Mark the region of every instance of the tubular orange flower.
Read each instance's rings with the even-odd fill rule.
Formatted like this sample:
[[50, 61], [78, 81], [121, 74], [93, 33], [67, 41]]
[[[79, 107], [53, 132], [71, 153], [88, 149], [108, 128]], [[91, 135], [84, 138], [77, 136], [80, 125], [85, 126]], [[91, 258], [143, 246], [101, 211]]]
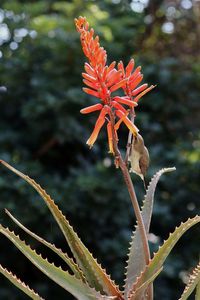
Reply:
[[115, 124], [114, 128], [116, 131], [116, 133], [119, 128], [125, 117], [127, 117], [129, 113], [129, 110], [127, 110], [125, 114], [124, 112], [124, 114]]
[[137, 96], [134, 100], [135, 102], [139, 102], [138, 101], [141, 97], [147, 93], [155, 87], [155, 85], [151, 85], [150, 87], [146, 89]]
[[[81, 113], [86, 114], [97, 111], [101, 111], [97, 120], [93, 131], [87, 142], [87, 143], [91, 148], [96, 140], [101, 129], [106, 121], [107, 123], [107, 128], [109, 151], [113, 154], [113, 133], [114, 132], [116, 140], [117, 138], [117, 131], [123, 122], [131, 132], [135, 135], [137, 134], [138, 130], [128, 117], [130, 109], [125, 108], [121, 105], [129, 106], [132, 110], [136, 106], [139, 99], [145, 94], [151, 90], [154, 86], [150, 86], [149, 89], [147, 84], [144, 84], [138, 87], [143, 78], [141, 72], [141, 67], [138, 67], [134, 70], [135, 63], [133, 58], [129, 61], [128, 65], [124, 68], [123, 62], [120, 61], [116, 69], [116, 62], [113, 62], [109, 65], [107, 65], [107, 54], [104, 48], [100, 46], [99, 37], [95, 35], [93, 28], [89, 29], [89, 24], [84, 16], [75, 20], [76, 29], [80, 34], [80, 39], [83, 51], [88, 60], [85, 64], [84, 68], [86, 73], [82, 73], [83, 81], [86, 87], [82, 88], [84, 92], [99, 99], [102, 102], [91, 106], [81, 109]], [[111, 114], [118, 118], [117, 122], [114, 125], [112, 133]], [[119, 89], [123, 89], [125, 96], [118, 96], [116, 95], [112, 96], [112, 93], [116, 93]]]
[[87, 142], [87, 144], [91, 147], [92, 147], [96, 140], [101, 129], [105, 122], [105, 118], [106, 114], [108, 114], [109, 111], [107, 106], [104, 106], [101, 111], [95, 125], [95, 127], [90, 137]]
[[126, 70], [125, 73], [126, 73], [126, 77], [128, 77], [132, 74], [131, 73], [133, 70], [135, 63], [134, 59], [131, 59], [128, 64], [125, 70]]
[[80, 111], [82, 114], [86, 114], [96, 111], [101, 110], [103, 107], [103, 105], [99, 103], [94, 105], [93, 105], [85, 108]]
[[128, 83], [130, 88], [132, 90], [132, 94], [134, 90], [142, 80], [143, 79], [143, 75], [140, 73], [138, 73], [138, 74], [133, 80]]
[[113, 143], [112, 130], [110, 120], [107, 125], [108, 142], [109, 148], [109, 152], [113, 154], [114, 154]]
[[138, 129], [128, 118], [125, 113], [119, 110], [118, 111], [117, 109], [116, 114], [121, 120], [122, 118], [122, 122], [124, 122], [126, 126], [127, 126], [134, 136], [136, 136], [139, 130]]
[[[148, 84], [144, 84], [138, 87], [137, 86], [139, 85], [143, 78], [143, 74], [141, 74], [141, 66], [138, 66], [134, 71], [134, 66], [135, 64], [134, 59], [131, 59], [125, 69], [122, 61], [119, 62], [118, 67], [118, 71], [119, 69], [122, 73], [124, 79], [127, 79], [126, 85], [123, 86], [123, 89], [126, 95], [131, 98], [128, 100], [136, 102], [144, 95], [156, 86], [153, 86], [153, 85], [148, 88]], [[134, 99], [133, 97], [136, 96], [137, 94], [138, 96]], [[140, 96], [138, 95], [141, 92]]]
[[112, 107], [117, 108], [115, 109], [120, 110], [124, 113], [126, 113], [126, 109], [119, 103], [115, 102], [117, 101], [112, 101]]
[[111, 87], [110, 91], [112, 92], [126, 85], [127, 79], [124, 79], [120, 81]]
[[98, 98], [99, 98], [99, 93], [91, 89], [87, 88], [83, 88], [83, 91], [87, 93], [88, 94], [92, 95]]
[[136, 96], [136, 95], [144, 90], [148, 87], [148, 84], [144, 84], [134, 90], [132, 93], [132, 96]]
[[129, 100], [130, 98], [126, 96], [127, 97], [121, 97], [117, 96], [113, 98], [115, 100], [113, 101], [119, 102], [123, 104], [127, 105], [131, 107], [134, 107], [138, 105], [136, 102]]

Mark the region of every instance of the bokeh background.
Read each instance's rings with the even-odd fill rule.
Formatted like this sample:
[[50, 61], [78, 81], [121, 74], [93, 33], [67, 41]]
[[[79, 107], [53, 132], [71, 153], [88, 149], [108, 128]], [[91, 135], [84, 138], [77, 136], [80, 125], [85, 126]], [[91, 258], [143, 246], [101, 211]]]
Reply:
[[[151, 163], [148, 175], [148, 179], [161, 167], [177, 166], [177, 171], [162, 177], [157, 190], [151, 230], [151, 249], [156, 250], [158, 246], [181, 221], [200, 212], [199, 198], [200, 134], [199, 129], [200, 113], [200, 1], [180, 0], [153, 0], [57, 1], [29, 1], [1, 0], [0, 5], [0, 158], [9, 162], [35, 179], [51, 194], [89, 248], [117, 282], [122, 285], [128, 244], [135, 222], [132, 208], [120, 172], [115, 170], [112, 160], [107, 151], [107, 143], [106, 134], [102, 131], [93, 149], [89, 150], [85, 143], [92, 130], [96, 116], [83, 116], [79, 114], [80, 109], [95, 102], [95, 99], [83, 93], [81, 73], [85, 59], [82, 53], [78, 35], [74, 27], [73, 19], [80, 15], [86, 16], [99, 35], [103, 46], [107, 49], [109, 62], [123, 60], [126, 64], [132, 56], [136, 59], [136, 65], [142, 65], [145, 81], [151, 84], [158, 84], [156, 88], [142, 99], [137, 109], [137, 125], [140, 129], [150, 153]], [[48, 240], [68, 251], [63, 237], [45, 205], [27, 184], [1, 167], [0, 172], [0, 222], [8, 225], [24, 237], [5, 215], [3, 208], [7, 208], [28, 227]], [[182, 238], [166, 262], [164, 271], [155, 284], [155, 299], [160, 300], [178, 299], [183, 289], [188, 271], [198, 263], [200, 245], [199, 241], [200, 231], [198, 225]], [[0, 236], [0, 263], [7, 267], [28, 283], [47, 299], [71, 299], [69, 295], [54, 284], [42, 274], [5, 238]], [[26, 299], [25, 296], [0, 275], [0, 299]], [[40, 245], [26, 237], [28, 242], [52, 261], [55, 257]], [[132, 175], [141, 202], [145, 191], [139, 178]], [[125, 127], [121, 132], [120, 145], [123, 153], [127, 136]]]

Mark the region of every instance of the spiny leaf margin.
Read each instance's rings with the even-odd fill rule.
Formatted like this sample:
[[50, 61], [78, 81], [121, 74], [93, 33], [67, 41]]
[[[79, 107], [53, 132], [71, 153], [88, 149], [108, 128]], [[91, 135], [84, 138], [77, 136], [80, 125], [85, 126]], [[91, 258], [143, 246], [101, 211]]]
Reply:
[[163, 269], [163, 267], [162, 267], [156, 272], [145, 282], [137, 289], [136, 290], [134, 293], [133, 291], [132, 298], [136, 299], [135, 298], [139, 296], [140, 298], [139, 294], [142, 290], [142, 292], [146, 290], [149, 285], [150, 284], [156, 279]]
[[0, 264], [0, 273], [1, 273], [14, 285], [32, 299], [35, 300], [45, 300], [41, 297], [33, 290], [26, 284], [23, 282], [15, 275], [11, 272], [9, 271]]
[[100, 264], [98, 264], [96, 259], [94, 259], [92, 255], [85, 246], [80, 239], [71, 226], [68, 221], [55, 203], [51, 198], [41, 186], [28, 176], [17, 170], [13, 167], [1, 159], [0, 161], [2, 164], [20, 177], [26, 181], [37, 191], [44, 201], [48, 207], [51, 212], [64, 235], [77, 262], [82, 270], [90, 286], [94, 288], [102, 293], [105, 292], [109, 296], [115, 296], [119, 299], [123, 299], [122, 295], [117, 285], [111, 280], [110, 276], [106, 274], [105, 270], [102, 269]]
[[79, 268], [77, 264], [70, 258], [69, 258], [67, 254], [62, 252], [62, 250], [57, 248], [56, 246], [48, 242], [42, 238], [31, 231], [27, 228], [21, 223], [6, 209], [5, 210], [6, 214], [10, 217], [12, 221], [28, 234], [41, 243], [46, 246], [59, 256], [63, 261], [67, 263], [67, 264], [70, 268], [76, 277], [84, 282], [86, 281], [82, 272]]
[[61, 267], [57, 267], [52, 263], [48, 262], [48, 260], [43, 258], [41, 255], [36, 253], [36, 251], [31, 249], [29, 245], [26, 245], [24, 241], [23, 241], [17, 236], [7, 228], [5, 228], [0, 224], [0, 232], [10, 240], [29, 260], [41, 271], [60, 286], [70, 293], [75, 297], [80, 300], [94, 300], [101, 299], [101, 295], [91, 288], [78, 279], [74, 275], [70, 275], [67, 271], [62, 270]]
[[156, 254], [154, 252], [154, 256], [146, 267], [144, 271], [142, 271], [140, 276], [137, 279], [130, 290], [128, 297], [129, 300], [133, 300], [132, 295], [140, 286], [151, 278], [163, 265], [166, 259], [173, 248], [182, 235], [190, 228], [196, 224], [200, 222], [200, 215], [199, 217], [198, 215], [191, 219], [189, 218], [186, 222], [182, 222], [180, 226], [176, 228], [174, 232], [170, 234], [168, 239], [164, 241], [163, 245], [159, 247], [159, 249]]
[[[133, 283], [139, 275], [145, 268], [146, 265], [145, 260], [145, 256], [143, 250], [143, 246], [140, 235], [138, 224], [136, 224], [135, 230], [133, 233], [129, 249], [126, 271], [125, 286], [125, 296], [127, 297], [129, 290]], [[142, 207], [141, 212], [146, 232], [148, 235], [150, 225], [153, 207], [154, 199], [154, 195], [157, 184], [161, 176], [165, 173], [176, 170], [175, 166], [170, 168], [163, 168], [156, 173], [152, 178], [149, 184], [144, 198]]]
[[200, 298], [200, 281], [199, 281], [196, 287], [195, 300], [199, 300]]
[[194, 290], [199, 282], [200, 282], [200, 261], [197, 266], [194, 269], [190, 275], [189, 278], [187, 285], [186, 285], [184, 290], [180, 298], [178, 299], [180, 300], [184, 300], [188, 299], [188, 298]]

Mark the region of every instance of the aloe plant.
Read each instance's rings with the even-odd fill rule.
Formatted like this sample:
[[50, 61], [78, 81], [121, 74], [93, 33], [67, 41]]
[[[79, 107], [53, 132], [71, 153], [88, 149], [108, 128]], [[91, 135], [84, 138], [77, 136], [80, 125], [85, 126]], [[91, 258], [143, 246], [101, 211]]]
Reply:
[[[17, 236], [13, 231], [0, 225], [0, 232], [6, 237], [41, 271], [62, 288], [73, 295], [76, 299], [85, 300], [107, 300], [111, 299], [122, 300], [153, 300], [153, 285], [154, 281], [163, 269], [165, 261], [175, 245], [184, 233], [193, 226], [200, 222], [200, 216], [195, 216], [180, 224], [164, 243], [159, 248], [157, 252], [151, 255], [147, 238], [151, 221], [156, 187], [161, 176], [165, 173], [172, 171], [176, 168], [163, 168], [154, 175], [147, 188], [142, 207], [139, 206], [129, 170], [140, 176], [144, 181], [149, 162], [149, 154], [142, 137], [134, 123], [135, 115], [135, 108], [138, 104], [138, 100], [154, 87], [144, 84], [138, 87], [143, 77], [140, 66], [134, 69], [134, 62], [132, 58], [125, 68], [121, 61], [117, 67], [115, 61], [106, 66], [107, 56], [106, 51], [100, 46], [98, 36], [94, 37], [94, 30], [90, 29], [86, 18], [80, 17], [75, 20], [76, 27], [80, 35], [82, 48], [89, 62], [85, 64], [84, 83], [90, 88], [84, 88], [85, 92], [99, 98], [102, 102], [82, 109], [81, 113], [85, 114], [96, 111], [100, 112], [93, 131], [87, 143], [91, 148], [94, 144], [103, 125], [107, 123], [108, 144], [110, 152], [114, 159], [115, 166], [121, 170], [126, 185], [132, 202], [137, 222], [133, 232], [128, 253], [127, 266], [125, 272], [125, 286], [120, 289], [89, 251], [54, 201], [41, 186], [28, 176], [17, 170], [6, 162], [1, 160], [1, 164], [23, 179], [35, 189], [49, 209], [64, 236], [73, 256], [70, 257], [60, 249], [29, 230], [6, 209], [6, 213], [14, 223], [30, 236], [48, 248], [61, 258], [68, 268], [66, 271], [50, 262], [34, 250]], [[196, 288], [196, 300], [200, 299], [200, 262], [190, 275], [189, 280], [179, 300], [187, 299]], [[19, 289], [32, 299], [43, 299], [39, 295], [9, 271], [0, 265], [0, 272], [12, 282]], [[118, 147], [118, 132], [122, 122], [129, 130], [126, 155], [124, 159]], [[121, 88], [125, 96], [116, 96], [116, 92]]]

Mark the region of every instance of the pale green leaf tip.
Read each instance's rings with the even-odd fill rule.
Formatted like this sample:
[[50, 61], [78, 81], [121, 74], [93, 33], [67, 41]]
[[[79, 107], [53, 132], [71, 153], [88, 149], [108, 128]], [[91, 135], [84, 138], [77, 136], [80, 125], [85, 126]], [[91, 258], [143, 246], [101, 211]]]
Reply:
[[10, 271], [9, 271], [0, 264], [0, 273], [6, 277], [9, 281], [19, 289], [24, 292], [24, 293], [32, 298], [32, 299], [37, 300], [44, 300], [43, 298], [38, 295], [38, 293], [37, 293], [22, 281], [14, 274]]

